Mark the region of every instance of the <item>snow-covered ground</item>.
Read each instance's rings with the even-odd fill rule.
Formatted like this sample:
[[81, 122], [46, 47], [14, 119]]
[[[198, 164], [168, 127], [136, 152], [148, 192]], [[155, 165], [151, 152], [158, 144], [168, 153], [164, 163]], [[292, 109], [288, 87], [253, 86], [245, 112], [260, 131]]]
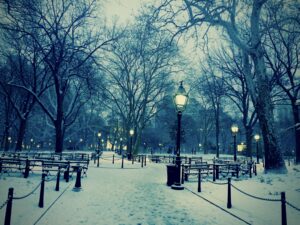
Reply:
[[[204, 200], [191, 192], [198, 194], [251, 224], [272, 225], [281, 224], [281, 202], [268, 202], [251, 198], [232, 188], [232, 208], [227, 210], [227, 185], [217, 185], [206, 181], [202, 182], [202, 193], [197, 193], [197, 183], [195, 178], [184, 184], [186, 190], [180, 191], [173, 190], [166, 185], [166, 165], [147, 162], [147, 166], [142, 169], [140, 163], [131, 164], [131, 162], [125, 161], [124, 169], [120, 169], [122, 160], [117, 160], [113, 165], [110, 159], [112, 153], [104, 152], [103, 156], [107, 160], [101, 159], [99, 169], [91, 161], [87, 174], [81, 181], [82, 187], [81, 191], [77, 192], [73, 190], [75, 182], [75, 173], [68, 184], [62, 178], [59, 192], [54, 191], [56, 179], [45, 183], [45, 208], [38, 208], [39, 194], [39, 189], [27, 198], [13, 201], [12, 218], [11, 225], [48, 224], [54, 225], [101, 224], [109, 225], [114, 224], [183, 224], [187, 225], [200, 224], [246, 224], [240, 220]], [[280, 199], [280, 192], [285, 190], [287, 201], [300, 208], [300, 166], [287, 166], [289, 174], [264, 174], [261, 163], [258, 167], [258, 175], [251, 179], [244, 177], [237, 180], [233, 177], [232, 184], [250, 194], [265, 198]], [[14, 187], [14, 197], [22, 196], [34, 189], [40, 183], [40, 174], [31, 173], [28, 179], [24, 179], [20, 174], [8, 175], [2, 174], [0, 180], [0, 207], [6, 199], [9, 187]], [[287, 205], [287, 222], [291, 225], [299, 224], [300, 218], [300, 212]], [[0, 224], [4, 221], [5, 207], [0, 210]], [[218, 184], [227, 180], [218, 180]]]

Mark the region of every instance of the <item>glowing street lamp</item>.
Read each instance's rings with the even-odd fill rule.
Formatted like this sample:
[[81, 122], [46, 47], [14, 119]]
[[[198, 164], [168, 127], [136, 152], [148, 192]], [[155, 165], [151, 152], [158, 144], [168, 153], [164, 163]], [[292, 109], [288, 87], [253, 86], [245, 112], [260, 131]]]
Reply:
[[133, 142], [134, 130], [132, 129], [131, 128], [129, 132], [130, 138], [130, 150], [128, 156], [128, 160], [131, 160], [132, 158], [132, 154]]
[[98, 132], [97, 134], [98, 138], [98, 142], [97, 155], [97, 167], [99, 167], [99, 163], [100, 153], [100, 149], [101, 141], [100, 143], [101, 139], [101, 132]]
[[120, 140], [120, 145], [119, 149], [120, 147], [119, 152], [120, 156], [122, 154], [123, 156], [123, 150], [122, 143], [123, 139], [121, 137]]
[[177, 128], [176, 147], [176, 158], [175, 162], [177, 171], [177, 177], [176, 177], [174, 185], [170, 186], [174, 189], [179, 190], [183, 190], [184, 188], [181, 184], [181, 178], [180, 180], [181, 174], [181, 159], [180, 154], [181, 124], [181, 120], [183, 111], [185, 110], [187, 105], [188, 99], [188, 95], [183, 86], [183, 81], [181, 81], [178, 89], [173, 98], [174, 103], [177, 113]]
[[231, 131], [234, 139], [234, 144], [233, 142], [234, 148], [234, 161], [238, 160], [237, 159], [237, 149], [236, 140], [236, 136], [239, 130], [238, 126], [235, 124], [234, 123], [231, 127]]
[[259, 160], [258, 147], [259, 149], [258, 143], [260, 139], [260, 135], [256, 134], [255, 136], [254, 134], [254, 138], [256, 142], [256, 150], [257, 162], [259, 165]]

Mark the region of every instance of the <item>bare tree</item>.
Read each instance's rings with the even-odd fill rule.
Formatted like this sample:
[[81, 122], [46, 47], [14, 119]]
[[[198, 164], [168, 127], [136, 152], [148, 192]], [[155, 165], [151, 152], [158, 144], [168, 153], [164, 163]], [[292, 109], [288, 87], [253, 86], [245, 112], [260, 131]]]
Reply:
[[[1, 113], [3, 120], [3, 131], [1, 143], [1, 147], [6, 151], [7, 151], [11, 148], [12, 138], [12, 128], [16, 121], [17, 116], [13, 106], [13, 102], [17, 101], [17, 98], [14, 93], [11, 87], [7, 87], [6, 89], [0, 88], [0, 89], [1, 107], [2, 112]], [[2, 84], [6, 82], [9, 78], [9, 72], [8, 68], [2, 67], [0, 69], [0, 84]]]
[[[269, 78], [266, 72], [266, 65], [264, 59], [264, 50], [261, 39], [262, 33], [260, 26], [261, 22], [264, 18], [261, 15], [267, 0], [237, 1], [208, 1], [186, 0], [180, 2], [172, 0], [165, 0], [156, 11], [159, 15], [164, 27], [172, 25], [171, 31], [175, 29], [175, 35], [182, 33], [192, 28], [202, 27], [206, 31], [212, 26], [218, 27], [227, 34], [231, 41], [243, 51], [244, 65], [249, 65], [245, 76], [248, 88], [258, 116], [264, 142], [265, 162], [265, 170], [278, 169], [285, 169], [284, 163], [281, 150], [279, 146], [276, 132], [274, 124], [273, 106], [271, 96], [271, 91], [269, 85]], [[252, 75], [250, 65], [250, 57], [253, 62], [254, 68], [255, 79], [252, 79]], [[188, 12], [188, 19], [184, 14]]]
[[57, 0], [27, 1], [7, 1], [1, 4], [2, 8], [6, 6], [6, 20], [2, 21], [1, 26], [4, 29], [18, 32], [20, 35], [32, 40], [38, 47], [40, 56], [43, 60], [44, 66], [48, 68], [51, 79], [53, 83], [53, 88], [47, 90], [46, 94], [40, 97], [32, 90], [26, 86], [16, 84], [12, 81], [10, 85], [21, 88], [31, 93], [44, 111], [49, 117], [55, 126], [56, 138], [56, 152], [61, 152], [63, 149], [63, 139], [66, 128], [74, 122], [80, 110], [85, 103], [90, 93], [88, 87], [92, 84], [91, 80], [95, 74], [93, 67], [95, 63], [95, 54], [98, 50], [102, 50], [112, 42], [115, 38], [114, 34], [107, 35], [105, 25], [96, 29], [96, 25], [92, 19], [96, 13], [96, 1], [72, 0]]
[[138, 22], [128, 29], [124, 36], [115, 43], [113, 52], [107, 55], [106, 74], [106, 79], [102, 86], [104, 94], [108, 101], [107, 107], [115, 108], [128, 137], [130, 128], [135, 130], [134, 141], [134, 146], [139, 146], [142, 131], [153, 116], [157, 113], [158, 105], [163, 99], [166, 91], [170, 84], [169, 78], [176, 66], [174, 66], [174, 58], [177, 53], [177, 48], [170, 43], [166, 35], [155, 30], [149, 22], [147, 16], [143, 15], [138, 18]]
[[[209, 58], [213, 61], [212, 64], [218, 68], [223, 74], [225, 84], [226, 88], [226, 95], [235, 105], [242, 115], [242, 123], [245, 130], [246, 136], [247, 155], [249, 158], [252, 154], [252, 149], [253, 129], [257, 121], [257, 117], [256, 112], [252, 103], [247, 85], [245, 78], [245, 73], [243, 63], [243, 56], [241, 52], [233, 46], [230, 46], [227, 48], [222, 47]], [[255, 77], [252, 75], [253, 79]]]
[[204, 65], [202, 64], [201, 70], [201, 74], [202, 74], [198, 79], [195, 86], [196, 90], [202, 94], [202, 96], [206, 98], [206, 102], [208, 103], [209, 102], [213, 113], [215, 133], [216, 156], [217, 158], [219, 157], [220, 129], [220, 119], [222, 108], [222, 100], [225, 96], [226, 91], [223, 77], [217, 75], [215, 69], [214, 70], [212, 66], [209, 61], [208, 65]]
[[[10, 50], [3, 51], [2, 59], [6, 60], [6, 64], [9, 71], [9, 75], [8, 79], [0, 81], [0, 86], [17, 113], [19, 120], [17, 139], [15, 150], [21, 150], [23, 145], [22, 145], [26, 129], [28, 119], [36, 101], [35, 97], [29, 92], [23, 89], [10, 85], [12, 82], [16, 85], [22, 86], [31, 89], [39, 98], [48, 87], [54, 83], [49, 82], [49, 75], [47, 69], [42, 66], [42, 61], [39, 57], [37, 46], [27, 38], [23, 38], [13, 31], [6, 31], [2, 36], [2, 49], [6, 47]], [[14, 93], [12, 96], [10, 92]]]
[[[278, 85], [285, 94], [283, 101], [287, 99], [291, 105], [294, 122], [294, 126], [290, 129], [294, 129], [296, 162], [300, 164], [300, 126], [299, 107], [297, 104], [297, 99], [299, 99], [300, 93], [300, 78], [297, 74], [299, 73], [300, 53], [300, 35], [300, 24], [295, 20], [287, 18], [295, 16], [291, 12], [287, 17], [285, 10], [283, 9], [284, 5], [278, 3], [268, 8], [268, 17], [272, 18], [271, 24], [266, 24], [265, 27], [271, 27], [267, 31], [264, 41], [266, 61], [269, 69], [273, 75], [274, 83]], [[282, 21], [282, 18], [286, 18], [287, 21]]]

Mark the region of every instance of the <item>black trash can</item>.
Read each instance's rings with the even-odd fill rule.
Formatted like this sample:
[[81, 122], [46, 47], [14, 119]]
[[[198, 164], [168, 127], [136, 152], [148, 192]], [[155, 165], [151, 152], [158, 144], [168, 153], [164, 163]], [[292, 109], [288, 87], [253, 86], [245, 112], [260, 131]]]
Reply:
[[167, 185], [169, 186], [173, 185], [176, 181], [176, 175], [177, 169], [176, 165], [172, 164], [168, 165], [166, 165], [167, 169]]

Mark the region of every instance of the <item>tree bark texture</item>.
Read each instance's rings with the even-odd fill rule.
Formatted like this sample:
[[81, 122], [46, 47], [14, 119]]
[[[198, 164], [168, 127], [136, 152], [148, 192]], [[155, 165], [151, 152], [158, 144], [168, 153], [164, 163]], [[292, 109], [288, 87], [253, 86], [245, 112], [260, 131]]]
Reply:
[[21, 151], [23, 146], [22, 146], [24, 138], [25, 133], [26, 131], [27, 119], [23, 120], [25, 119], [20, 119], [20, 121], [18, 133], [16, 147], [15, 146], [15, 151]]

